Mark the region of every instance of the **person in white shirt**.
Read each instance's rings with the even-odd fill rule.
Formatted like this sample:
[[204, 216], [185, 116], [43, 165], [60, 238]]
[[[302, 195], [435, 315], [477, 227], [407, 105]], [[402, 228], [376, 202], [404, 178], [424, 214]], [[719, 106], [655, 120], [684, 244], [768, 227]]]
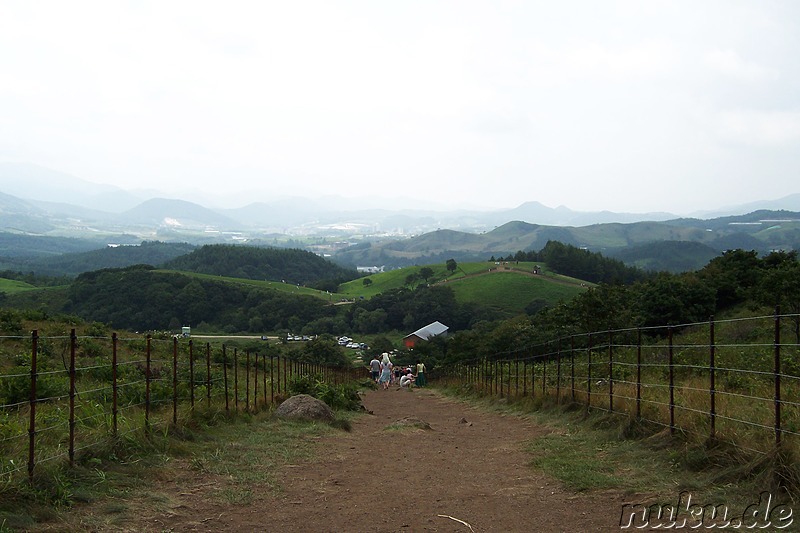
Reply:
[[400, 387], [406, 387], [410, 388], [413, 386], [415, 378], [413, 374], [409, 373], [405, 373], [400, 379]]

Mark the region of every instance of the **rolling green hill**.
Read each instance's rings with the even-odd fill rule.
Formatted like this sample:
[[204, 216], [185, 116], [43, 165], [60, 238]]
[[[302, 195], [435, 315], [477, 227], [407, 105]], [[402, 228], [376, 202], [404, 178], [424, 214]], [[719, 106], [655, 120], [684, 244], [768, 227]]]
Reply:
[[35, 290], [37, 287], [21, 281], [0, 278], [0, 293], [11, 294], [24, 291]]
[[[490, 262], [458, 263], [458, 269], [452, 274], [447, 271], [444, 264], [425, 265], [435, 272], [428, 282], [432, 285], [444, 285], [452, 289], [459, 303], [472, 303], [490, 308], [508, 316], [524, 313], [527, 306], [535, 302], [550, 305], [570, 299], [585, 289], [588, 284], [576, 279], [558, 275], [549, 270], [545, 264], [521, 262], [517, 263], [497, 264]], [[354, 280], [341, 285], [337, 295], [350, 299], [368, 299], [377, 294], [403, 287], [414, 286], [425, 281], [419, 280], [410, 285], [406, 281], [408, 277], [420, 272], [421, 267], [407, 267], [373, 275], [363, 279]], [[534, 267], [539, 267], [540, 274], [533, 275]], [[364, 285], [364, 279], [372, 280], [369, 285]]]

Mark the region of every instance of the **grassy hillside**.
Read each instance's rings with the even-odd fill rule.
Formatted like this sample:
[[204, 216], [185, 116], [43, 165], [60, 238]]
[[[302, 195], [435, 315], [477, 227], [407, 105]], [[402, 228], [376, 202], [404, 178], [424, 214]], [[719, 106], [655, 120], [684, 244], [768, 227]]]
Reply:
[[[525, 307], [534, 301], [538, 300], [551, 305], [563, 300], [568, 300], [584, 290], [586, 285], [580, 280], [558, 275], [549, 270], [545, 264], [520, 262], [499, 265], [491, 262], [474, 262], [470, 263], [459, 263], [459, 267], [453, 275], [447, 271], [444, 264], [426, 265], [434, 271], [434, 275], [430, 278], [430, 284], [445, 284], [453, 290], [459, 303], [475, 303], [511, 315], [525, 313]], [[347, 298], [370, 298], [377, 294], [405, 286], [407, 276], [419, 273], [421, 267], [407, 267], [386, 272], [374, 274], [367, 277], [373, 283], [365, 286], [362, 279], [352, 281], [341, 285], [338, 295]], [[539, 268], [540, 275], [532, 275], [535, 267]]]
[[12, 294], [24, 291], [37, 289], [37, 287], [21, 281], [0, 278], [0, 293]]
[[[233, 331], [272, 330], [279, 321], [274, 309], [265, 307], [261, 312], [251, 308], [266, 297], [270, 300], [278, 298], [285, 313], [303, 316], [301, 300], [310, 296], [327, 303], [367, 299], [395, 289], [422, 285], [442, 285], [452, 289], [456, 302], [486, 307], [504, 316], [512, 316], [523, 313], [530, 304], [551, 305], [570, 299], [583, 290], [586, 284], [578, 280], [555, 274], [545, 264], [521, 262], [498, 263], [485, 261], [459, 264], [455, 272], [449, 272], [443, 263], [398, 269], [353, 280], [341, 285], [337, 293], [314, 289], [300, 284], [167, 269], [97, 271], [79, 276], [82, 288], [68, 287], [39, 288], [8, 280], [0, 286], [5, 295], [5, 306], [45, 310], [54, 314], [65, 312], [75, 313], [89, 319], [116, 323], [120, 326], [133, 327], [125, 318], [135, 314], [150, 327], [165, 326], [175, 320], [195, 325], [202, 320], [212, 323], [210, 318], [199, 318], [222, 313], [223, 295], [241, 294], [236, 306], [250, 294], [255, 295], [242, 312], [231, 308], [215, 319]], [[153, 307], [149, 315], [162, 314], [152, 325], [144, 319], [142, 305]], [[168, 304], [169, 298], [176, 298], [184, 304], [173, 309]], [[426, 281], [419, 277], [423, 267], [433, 272]], [[136, 281], [117, 286], [121, 279], [137, 275]], [[197, 280], [193, 285], [185, 281], [177, 282], [180, 278]], [[293, 322], [300, 326], [310, 318]], [[198, 307], [195, 313], [188, 311], [193, 307]], [[288, 307], [298, 307], [290, 313]], [[364, 279], [372, 282], [364, 286]]]
[[256, 280], [200, 273], [174, 270], [160, 269], [156, 272], [174, 273], [196, 278], [228, 283], [235, 285], [249, 286], [260, 289], [272, 289], [283, 293], [299, 295], [312, 296], [328, 301], [333, 301], [338, 296], [329, 292], [284, 282]]
[[534, 301], [540, 301], [551, 305], [563, 300], [569, 299], [586, 289], [578, 284], [562, 284], [543, 276], [529, 276], [511, 271], [501, 271], [488, 275], [482, 275], [478, 277], [450, 282], [449, 286], [454, 290], [458, 303], [473, 303], [485, 306], [504, 313], [514, 315], [524, 313], [526, 307]]

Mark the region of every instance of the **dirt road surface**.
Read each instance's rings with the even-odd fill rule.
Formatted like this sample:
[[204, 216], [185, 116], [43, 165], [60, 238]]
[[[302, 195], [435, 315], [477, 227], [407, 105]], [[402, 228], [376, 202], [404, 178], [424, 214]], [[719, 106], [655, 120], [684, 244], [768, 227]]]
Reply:
[[[204, 498], [204, 486], [184, 486], [178, 479], [174, 488], [175, 503], [167, 514], [140, 517], [137, 529], [156, 531], [382, 532], [562, 532], [619, 531], [619, 515], [625, 496], [614, 492], [581, 494], [571, 493], [557, 481], [528, 466], [531, 456], [523, 450], [526, 443], [547, 431], [520, 417], [487, 412], [425, 389], [408, 390], [369, 391], [363, 398], [365, 407], [374, 413], [356, 418], [351, 432], [337, 431], [321, 438], [317, 456], [306, 463], [286, 466], [282, 491], [278, 496], [264, 495], [248, 506], [223, 506], [209, 503], [213, 498]], [[396, 421], [412, 416], [431, 425], [431, 429], [397, 428]]]

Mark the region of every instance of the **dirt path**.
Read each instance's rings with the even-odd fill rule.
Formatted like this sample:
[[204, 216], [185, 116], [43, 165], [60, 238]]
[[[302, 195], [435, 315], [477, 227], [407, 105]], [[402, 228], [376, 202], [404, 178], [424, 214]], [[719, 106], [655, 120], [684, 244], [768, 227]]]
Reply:
[[[520, 418], [485, 412], [423, 389], [412, 390], [371, 391], [364, 396], [364, 406], [374, 414], [357, 418], [350, 433], [338, 432], [322, 438], [318, 457], [307, 464], [291, 465], [280, 478], [290, 480], [280, 497], [261, 499], [252, 505], [216, 510], [203, 505], [202, 489], [183, 487], [184, 493], [194, 495], [168, 516], [155, 517], [148, 523], [162, 531], [383, 532], [470, 532], [494, 532], [537, 531], [541, 532], [618, 531], [619, 512], [625, 498], [615, 494], [575, 494], [563, 489], [558, 482], [528, 467], [530, 456], [524, 452], [524, 444], [545, 431]], [[405, 417], [415, 417], [430, 424], [431, 430], [412, 428], [386, 429]]]

